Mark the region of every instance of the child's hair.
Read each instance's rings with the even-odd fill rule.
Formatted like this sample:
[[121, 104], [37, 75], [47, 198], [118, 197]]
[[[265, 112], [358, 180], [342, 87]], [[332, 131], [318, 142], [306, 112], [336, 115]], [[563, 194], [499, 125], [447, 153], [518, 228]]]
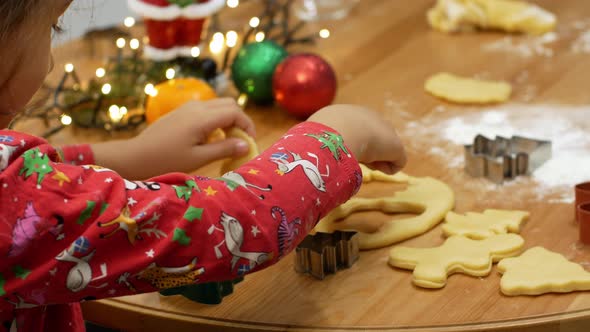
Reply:
[[4, 40], [8, 35], [20, 26], [27, 16], [38, 3], [41, 3], [41, 0], [0, 0], [0, 13], [2, 13], [0, 17], [0, 41]]

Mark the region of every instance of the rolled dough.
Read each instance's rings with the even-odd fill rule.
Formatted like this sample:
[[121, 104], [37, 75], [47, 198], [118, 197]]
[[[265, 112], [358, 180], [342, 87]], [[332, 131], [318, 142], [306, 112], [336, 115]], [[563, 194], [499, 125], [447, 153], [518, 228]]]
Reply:
[[[354, 198], [333, 210], [316, 225], [314, 231], [331, 233], [336, 230], [350, 230], [359, 231], [359, 247], [364, 250], [380, 248], [422, 234], [437, 225], [454, 206], [454, 194], [450, 187], [444, 183], [430, 177], [418, 178], [399, 173], [395, 175], [388, 175], [378, 171], [374, 171], [362, 165], [363, 175], [363, 182], [382, 181], [398, 183], [408, 183], [408, 188], [389, 197], [373, 198]], [[376, 233], [365, 233], [355, 228], [342, 219], [355, 212], [377, 210], [387, 213], [418, 213], [418, 216], [387, 221]]]
[[487, 209], [482, 213], [468, 212], [464, 215], [449, 211], [446, 216], [442, 228], [443, 232], [446, 236], [459, 235], [474, 239], [484, 239], [492, 236], [496, 234], [519, 233], [522, 222], [526, 220], [530, 215], [528, 211], [508, 210], [503, 210]]
[[518, 32], [530, 34], [542, 34], [554, 30], [557, 21], [555, 15], [533, 4], [521, 1], [509, 0], [438, 0], [435, 6], [427, 12], [427, 18], [430, 25], [435, 29], [445, 32], [471, 31], [476, 29], [483, 29], [502, 30], [508, 32]]
[[427, 248], [414, 248], [398, 246], [393, 248], [390, 253], [389, 264], [396, 267], [413, 270], [413, 283], [420, 287], [431, 288], [441, 288], [445, 286], [448, 276], [454, 273], [462, 273], [474, 276], [487, 276], [491, 271], [492, 263], [504, 258], [518, 255], [524, 244], [524, 240], [521, 236], [514, 234], [495, 235], [484, 240], [474, 240], [461, 236], [453, 236], [449, 238], [439, 247]]
[[570, 261], [560, 254], [553, 252], [541, 247], [535, 247], [528, 250], [518, 257], [505, 259], [501, 260], [497, 267], [499, 272], [503, 274], [500, 284], [502, 293], [509, 296], [524, 295], [538, 295], [552, 292], [563, 293], [577, 291], [590, 290], [590, 274], [580, 265]]
[[505, 82], [493, 81], [488, 81], [466, 78], [443, 72], [430, 77], [425, 83], [424, 88], [427, 92], [435, 96], [452, 102], [470, 104], [484, 104], [498, 102], [503, 102], [509, 99], [512, 90], [511, 85]]

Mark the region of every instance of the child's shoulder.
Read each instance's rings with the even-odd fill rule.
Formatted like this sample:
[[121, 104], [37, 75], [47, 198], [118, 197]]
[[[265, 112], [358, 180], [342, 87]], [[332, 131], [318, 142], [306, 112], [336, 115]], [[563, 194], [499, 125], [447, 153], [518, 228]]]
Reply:
[[35, 154], [35, 153], [44, 155], [48, 153], [54, 154], [55, 152], [52, 148], [50, 152], [47, 148], [48, 147], [47, 142], [43, 139], [35, 136], [20, 132], [11, 130], [4, 129], [0, 131], [0, 172], [7, 168], [10, 163], [19, 156], [29, 154]]

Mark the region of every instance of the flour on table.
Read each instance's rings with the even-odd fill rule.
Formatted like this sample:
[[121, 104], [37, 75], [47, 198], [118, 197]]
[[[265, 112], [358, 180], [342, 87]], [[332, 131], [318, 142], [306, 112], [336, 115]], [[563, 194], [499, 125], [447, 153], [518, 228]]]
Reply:
[[571, 47], [571, 51], [574, 53], [590, 53], [590, 30], [583, 32], [573, 43]]
[[[418, 122], [412, 122], [401, 132], [411, 147], [427, 152], [432, 156], [442, 161], [455, 182], [467, 189], [481, 189], [502, 192], [518, 200], [517, 188], [530, 188], [519, 192], [520, 198], [556, 202], [573, 202], [573, 186], [578, 183], [590, 180], [590, 112], [590, 106], [536, 105], [521, 105], [507, 104], [500, 106], [474, 110], [470, 113], [460, 113], [450, 110], [444, 113], [436, 112]], [[478, 133], [493, 139], [496, 135], [507, 137], [515, 135], [552, 141], [553, 156], [530, 176], [524, 176], [500, 185], [494, 184], [484, 179], [470, 177], [463, 171], [464, 163], [464, 152], [463, 145], [472, 143], [474, 138]]]
[[510, 36], [504, 37], [494, 42], [482, 45], [482, 49], [485, 51], [498, 51], [516, 54], [525, 57], [539, 56], [544, 57], [552, 57], [554, 54], [554, 50], [551, 44], [558, 40], [558, 34], [554, 32], [550, 32], [540, 36]]

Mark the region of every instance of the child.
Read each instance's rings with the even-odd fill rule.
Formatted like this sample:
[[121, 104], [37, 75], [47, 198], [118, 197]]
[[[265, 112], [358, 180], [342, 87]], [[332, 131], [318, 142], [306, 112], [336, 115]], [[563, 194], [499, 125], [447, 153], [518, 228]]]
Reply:
[[[214, 129], [238, 127], [255, 136], [253, 122], [229, 98], [207, 102], [192, 102], [163, 118], [131, 140], [54, 148], [42, 139], [9, 130], [0, 130], [0, 324], [0, 331], [16, 326], [19, 331], [82, 331], [84, 327], [78, 303], [85, 300], [136, 294], [193, 283], [227, 280], [268, 267], [291, 251], [323, 215], [351, 197], [359, 187], [362, 179], [356, 159], [389, 173], [399, 170], [405, 163], [404, 151], [393, 129], [374, 113], [355, 106], [331, 106], [319, 111], [307, 121], [294, 127], [258, 158], [216, 180], [168, 172], [190, 171], [216, 159], [242, 155], [248, 151], [243, 141], [232, 139], [206, 145], [205, 140]], [[50, 66], [50, 37], [52, 28], [72, 0], [1, 0], [0, 5], [0, 65], [0, 125], [5, 127], [15, 113], [25, 105], [41, 84]]]

